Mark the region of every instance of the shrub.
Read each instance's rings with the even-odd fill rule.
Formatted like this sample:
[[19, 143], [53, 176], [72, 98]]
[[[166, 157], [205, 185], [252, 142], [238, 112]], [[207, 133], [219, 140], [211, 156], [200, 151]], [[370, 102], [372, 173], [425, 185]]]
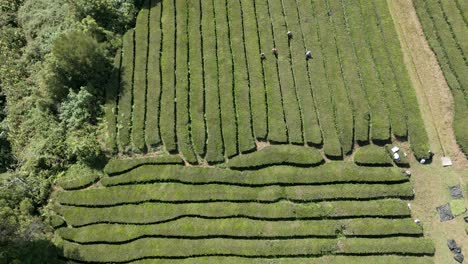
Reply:
[[356, 164], [363, 166], [392, 166], [392, 159], [390, 155], [385, 148], [372, 145], [368, 145], [370, 146], [365, 146], [358, 149], [354, 156], [354, 160]]
[[308, 166], [317, 166], [325, 161], [319, 151], [313, 148], [289, 145], [275, 145], [273, 146], [269, 146], [259, 151], [250, 154], [240, 155], [229, 160], [227, 166], [233, 169], [251, 169], [275, 165], [285, 165]]
[[66, 190], [74, 190], [83, 188], [87, 187], [98, 181], [102, 175], [102, 173], [96, 170], [92, 169], [85, 165], [81, 164], [75, 164], [70, 167], [64, 174], [57, 179], [57, 184], [61, 187]]

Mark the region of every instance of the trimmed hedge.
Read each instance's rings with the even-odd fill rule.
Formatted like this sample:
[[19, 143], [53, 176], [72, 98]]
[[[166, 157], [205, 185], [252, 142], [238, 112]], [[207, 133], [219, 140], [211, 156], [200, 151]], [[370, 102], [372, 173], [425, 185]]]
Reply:
[[204, 69], [205, 93], [205, 98], [206, 104], [205, 108], [207, 131], [207, 144], [206, 159], [208, 163], [220, 163], [224, 161], [224, 150], [221, 126], [220, 105], [220, 94], [218, 88], [218, 74], [216, 42], [216, 33], [214, 11], [214, 7], [212, 1], [201, 1], [203, 13], [202, 18], [203, 49]]
[[282, 1], [267, 1], [269, 6], [270, 23], [271, 23], [273, 30], [273, 37], [274, 45], [279, 51], [276, 59], [276, 63], [278, 67], [279, 84], [280, 86], [288, 134], [289, 143], [299, 144], [303, 144], [304, 142], [302, 127], [302, 115], [298, 100], [297, 89], [294, 80], [290, 55], [290, 51], [287, 36], [283, 35], [289, 30], [285, 23], [283, 14]]
[[395, 72], [396, 80], [399, 87], [404, 102], [406, 106], [406, 110], [408, 117], [408, 132], [410, 145], [414, 154], [417, 159], [431, 159], [429, 151], [430, 149], [428, 136], [422, 119], [416, 94], [411, 82], [404, 60], [398, 36], [387, 4], [382, 2], [374, 2], [374, 4], [381, 7], [376, 9], [381, 13], [379, 22], [382, 29], [383, 29], [384, 41], [392, 65]]
[[288, 145], [275, 145], [266, 147], [263, 149], [250, 154], [242, 155], [230, 159], [226, 166], [232, 169], [251, 169], [276, 165], [286, 165], [309, 166], [316, 166], [324, 162], [324, 160], [320, 152], [317, 149], [300, 146]]
[[102, 184], [107, 186], [127, 184], [157, 182], [177, 182], [199, 184], [214, 183], [238, 185], [258, 186], [275, 185], [297, 185], [343, 183], [395, 183], [408, 181], [408, 177], [402, 173], [396, 168], [388, 168], [360, 167], [350, 162], [348, 163], [333, 162], [314, 168], [300, 168], [289, 166], [277, 166], [254, 171], [236, 171], [213, 168], [170, 166], [143, 166], [117, 177], [107, 177], [101, 180]]
[[338, 264], [399, 264], [403, 263], [408, 264], [434, 264], [433, 258], [429, 257], [418, 257], [381, 255], [379, 256], [329, 256], [301, 258], [297, 257], [254, 258], [240, 257], [202, 257], [182, 259], [161, 259], [142, 260], [131, 263], [138, 264], [191, 264], [195, 263], [216, 264], [222, 263], [225, 264], [281, 264], [331, 264], [329, 263]]
[[282, 99], [281, 90], [279, 83], [278, 68], [276, 60], [270, 52], [274, 44], [272, 28], [272, 24], [270, 20], [267, 1], [263, 0], [261, 1], [255, 1], [254, 4], [259, 31], [258, 31], [260, 42], [260, 48], [261, 52], [268, 54], [266, 59], [262, 61], [264, 73], [267, 103], [268, 117], [268, 140], [273, 142], [282, 143], [288, 143], [288, 138]]
[[180, 258], [198, 256], [249, 256], [253, 257], [290, 256], [300, 256], [309, 255], [316, 256], [342, 254], [405, 254], [434, 255], [434, 246], [430, 240], [415, 238], [394, 238], [372, 239], [357, 238], [347, 239], [299, 239], [277, 240], [246, 240], [214, 239], [204, 240], [144, 238], [124, 245], [107, 245], [103, 244], [93, 245], [78, 245], [66, 242], [64, 244], [64, 255], [74, 259], [84, 261], [109, 262], [118, 262], [135, 260], [145, 257], [155, 257], [160, 258], [175, 257]]
[[160, 132], [163, 143], [167, 151], [171, 153], [177, 151], [176, 124], [176, 97], [174, 85], [175, 85], [175, 44], [175, 13], [176, 13], [174, 1], [165, 1], [160, 3], [163, 9], [161, 21], [162, 36], [161, 65], [162, 90], [160, 104]]
[[134, 77], [133, 100], [133, 110], [131, 135], [132, 147], [132, 152], [139, 153], [146, 151], [145, 134], [145, 122], [146, 104], [147, 82], [147, 68], [148, 52], [149, 16], [150, 0], [145, 0], [142, 9], [139, 13], [136, 20], [135, 35], [135, 60]]
[[[320, 126], [322, 130], [323, 140], [323, 148], [326, 156], [333, 158], [342, 158], [342, 151], [335, 123], [333, 104], [327, 79], [325, 77], [325, 69], [322, 52], [320, 45], [320, 39], [318, 31], [316, 18], [312, 6], [311, 1], [307, 0], [297, 0], [300, 18], [302, 26], [305, 44], [306, 49], [313, 51], [313, 59], [308, 61], [308, 72], [311, 79], [312, 89], [312, 94], [315, 99]], [[311, 27], [311, 23], [316, 25]]]
[[256, 138], [259, 139], [266, 140], [268, 132], [267, 101], [265, 82], [263, 74], [262, 62], [259, 57], [260, 51], [260, 43], [256, 17], [255, 13], [254, 2], [247, 0], [241, 0], [243, 29], [244, 35], [244, 45], [246, 53], [247, 64], [249, 75], [249, 79], [251, 98], [251, 108], [253, 123], [253, 131]]
[[100, 208], [67, 206], [61, 206], [58, 210], [64, 217], [69, 225], [78, 226], [100, 223], [143, 224], [153, 224], [173, 221], [177, 219], [188, 217], [205, 218], [245, 218], [269, 221], [285, 220], [308, 219], [371, 217], [399, 218], [410, 217], [410, 212], [405, 201], [397, 199], [384, 199], [386, 200], [363, 201], [341, 201], [310, 203], [293, 203], [286, 201], [282, 201], [267, 204], [254, 202], [248, 203], [217, 202], [203, 203], [183, 203], [179, 204], [155, 203], [145, 203], [134, 205], [125, 205]]
[[292, 66], [299, 104], [303, 114], [302, 116], [304, 137], [305, 143], [317, 146], [322, 144], [322, 136], [316, 110], [316, 107], [313, 99], [311, 90], [312, 88], [307, 69], [307, 63], [304, 56], [305, 54], [305, 45], [303, 37], [301, 33], [302, 29], [300, 23], [299, 16], [296, 5], [283, 5], [285, 17], [288, 29], [298, 33], [294, 35], [294, 40], [289, 43], [291, 54], [290, 58]]
[[388, 152], [385, 148], [373, 145], [367, 145], [369, 146], [360, 147], [354, 155], [354, 160], [356, 164], [363, 166], [392, 166], [392, 158]]
[[377, 142], [384, 141], [388, 141], [390, 138], [390, 130], [389, 111], [384, 100], [382, 93], [383, 88], [382, 84], [379, 80], [377, 74], [376, 66], [371, 55], [371, 52], [366, 38], [363, 38], [363, 33], [367, 30], [364, 23], [359, 1], [347, 1], [343, 3], [347, 24], [355, 50], [361, 71], [361, 76], [364, 89], [369, 103], [370, 109], [371, 127], [370, 131], [372, 140]]
[[189, 104], [189, 82], [188, 77], [189, 73], [188, 64], [188, 28], [187, 13], [182, 11], [187, 9], [187, 3], [184, 1], [176, 1], [176, 41], [176, 66], [175, 73], [176, 83], [175, 87], [177, 100], [176, 103], [176, 116], [177, 142], [179, 151], [183, 156], [185, 160], [191, 164], [197, 164], [198, 162], [197, 158], [192, 146], [192, 142], [190, 136], [190, 127]]
[[150, 46], [148, 55], [147, 78], [146, 112], [145, 138], [148, 149], [153, 150], [161, 144], [159, 123], [160, 117], [160, 106], [161, 80], [160, 55], [162, 38], [161, 25], [161, 3], [157, 3], [159, 0], [152, 0], [150, 13], [149, 30], [150, 28], [149, 42]]
[[202, 41], [201, 26], [201, 10], [200, 1], [187, 1], [188, 7], [187, 12], [188, 20], [189, 62], [189, 74], [190, 78], [189, 87], [190, 105], [189, 109], [191, 120], [191, 133], [194, 151], [201, 157], [205, 156], [206, 138], [205, 109], [205, 96], [203, 76]]
[[102, 172], [92, 169], [85, 165], [79, 164], [75, 164], [70, 167], [60, 178], [58, 178], [56, 183], [64, 189], [67, 190], [74, 190], [84, 188], [89, 186], [93, 184], [99, 180], [102, 175]]
[[227, 14], [229, 29], [234, 70], [234, 91], [236, 107], [238, 129], [237, 133], [239, 153], [249, 152], [256, 149], [255, 141], [253, 136], [251, 110], [250, 100], [251, 96], [249, 82], [248, 67], [246, 59], [244, 42], [245, 43], [243, 32], [244, 32], [240, 2], [241, 1], [231, 1], [227, 0], [226, 6], [228, 9], [228, 14]]
[[118, 148], [120, 152], [128, 152], [130, 149], [130, 135], [132, 111], [132, 100], [134, 61], [134, 39], [135, 31], [132, 29], [123, 35], [123, 50], [121, 72], [121, 88], [119, 97], [117, 122], [118, 124]]
[[151, 157], [136, 158], [120, 159], [113, 159], [108, 162], [104, 169], [104, 172], [109, 175], [113, 175], [120, 174], [138, 167], [143, 165], [156, 164], [184, 164], [183, 160], [179, 156], [173, 155], [161, 155], [163, 156]]
[[340, 57], [340, 62], [343, 69], [342, 73], [345, 85], [348, 91], [348, 95], [353, 108], [354, 124], [354, 139], [360, 143], [369, 141], [369, 124], [370, 126], [369, 105], [362, 84], [360, 68], [356, 57], [355, 48], [350, 36], [348, 27], [341, 1], [328, 1], [328, 8], [331, 13], [334, 14], [332, 21], [334, 25], [334, 34], [336, 38], [336, 42]]
[[408, 199], [413, 198], [412, 185], [408, 182], [401, 184], [394, 184], [390, 185], [384, 184], [354, 184], [293, 186], [284, 187], [280, 186], [254, 187], [223, 185], [190, 185], [174, 183], [164, 183], [145, 185], [131, 185], [119, 186], [101, 189], [95, 189], [71, 192], [59, 193], [58, 200], [61, 204], [77, 206], [110, 206], [124, 204], [133, 204], [152, 201], [163, 202], [204, 202], [221, 201], [244, 202], [267, 202], [269, 203], [281, 200], [285, 200], [297, 202], [306, 202], [330, 200], [360, 200], [386, 198], [393, 198]]
[[348, 95], [344, 82], [341, 68], [342, 66], [337, 51], [337, 47], [333, 33], [334, 29], [330, 23], [330, 16], [328, 16], [328, 10], [325, 5], [325, 1], [317, 1], [312, 4], [318, 24], [317, 25], [319, 33], [319, 41], [323, 54], [323, 60], [325, 68], [325, 78], [326, 76], [331, 91], [335, 117], [335, 123], [337, 128], [343, 154], [347, 154], [351, 153], [353, 144], [353, 114]]
[[229, 158], [238, 154], [238, 140], [237, 136], [238, 130], [237, 121], [237, 115], [235, 107], [234, 90], [233, 64], [229, 36], [229, 31], [226, 7], [226, 0], [215, 0], [214, 3], [214, 7], [216, 31], [218, 72], [218, 85], [220, 101], [220, 106], [221, 122], [225, 156]]
[[186, 218], [172, 222], [155, 225], [131, 225], [109, 224], [100, 224], [77, 228], [63, 228], [58, 231], [59, 235], [66, 240], [78, 243], [121, 243], [145, 237], [172, 237], [193, 238], [226, 236], [232, 238], [271, 238], [269, 239], [300, 237], [332, 238], [341, 235], [349, 237], [377, 237], [395, 235], [422, 236], [422, 228], [414, 223], [412, 219], [386, 219], [370, 218], [339, 220], [317, 220], [295, 221], [278, 221], [274, 222], [245, 219], [208, 219]]
[[[62, 217], [55, 215], [51, 215], [49, 221], [50, 221], [50, 225], [55, 229], [62, 227], [66, 225], [66, 223]], [[77, 229], [69, 229], [74, 231]], [[60, 231], [60, 235], [62, 234]]]

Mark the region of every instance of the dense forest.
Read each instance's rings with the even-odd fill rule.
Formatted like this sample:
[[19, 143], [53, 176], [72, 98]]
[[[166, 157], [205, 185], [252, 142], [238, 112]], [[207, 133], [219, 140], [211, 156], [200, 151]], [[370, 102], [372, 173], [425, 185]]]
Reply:
[[127, 29], [132, 27], [140, 5], [136, 0], [0, 0], [0, 187], [0, 263], [53, 263], [58, 262], [56, 249], [51, 242], [54, 238], [49, 223], [49, 209], [46, 205], [54, 182], [71, 166], [99, 167], [106, 155], [99, 135], [105, 125], [101, 122], [102, 108], [107, 81], [114, 70], [112, 64], [116, 51], [121, 45], [121, 36]]

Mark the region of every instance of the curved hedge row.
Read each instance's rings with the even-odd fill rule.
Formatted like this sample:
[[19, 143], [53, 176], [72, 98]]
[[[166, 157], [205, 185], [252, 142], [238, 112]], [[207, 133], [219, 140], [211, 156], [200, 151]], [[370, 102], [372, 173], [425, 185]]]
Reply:
[[403, 263], [408, 264], [434, 264], [433, 259], [429, 257], [415, 257], [388, 255], [381, 255], [379, 256], [329, 256], [305, 258], [293, 257], [254, 258], [240, 257], [202, 257], [182, 259], [157, 259], [143, 260], [132, 262], [134, 264], [191, 264], [195, 263], [216, 264], [222, 263], [225, 264], [331, 264], [329, 263], [338, 264], [362, 264], [366, 263], [373, 264], [399, 264]]
[[395, 238], [373, 239], [354, 238], [350, 239], [300, 239], [278, 240], [240, 240], [220, 239], [198, 240], [174, 239], [158, 239], [146, 238], [122, 245], [78, 245], [66, 242], [64, 244], [64, 254], [82, 261], [107, 262], [121, 262], [135, 260], [146, 257], [159, 257], [157, 258], [204, 256], [246, 256], [257, 257], [288, 256], [319, 256], [335, 254], [387, 254], [434, 255], [434, 247], [429, 240], [414, 238]]
[[227, 185], [189, 185], [174, 183], [165, 183], [145, 185], [130, 185], [111, 187], [103, 189], [94, 189], [71, 192], [60, 193], [57, 200], [62, 204], [80, 206], [109, 206], [123, 204], [141, 203], [150, 201], [167, 202], [186, 202], [221, 201], [244, 202], [272, 202], [280, 200], [285, 200], [299, 202], [305, 202], [331, 200], [344, 200], [375, 199], [388, 197], [393, 198], [409, 199], [413, 197], [411, 183], [407, 183], [390, 185], [384, 184], [349, 184], [312, 186], [290, 186], [286, 187], [278, 186], [256, 187], [247, 187]]
[[108, 162], [104, 169], [104, 172], [109, 175], [114, 175], [123, 173], [144, 165], [159, 164], [177, 164], [181, 165], [185, 163], [180, 156], [172, 155], [161, 155], [163, 156], [151, 157], [136, 158], [122, 159], [113, 159]]
[[58, 230], [59, 235], [66, 240], [82, 244], [93, 243], [121, 243], [133, 241], [144, 237], [191, 238], [207, 237], [212, 238], [218, 237], [245, 239], [285, 239], [293, 237], [312, 238], [332, 238], [342, 235], [349, 237], [382, 237], [395, 235], [402, 236], [422, 236], [422, 228], [410, 219], [380, 219], [370, 218], [337, 220], [279, 221], [274, 222], [244, 219], [208, 219], [186, 218], [172, 222], [155, 225], [140, 225], [100, 224], [77, 228], [63, 228]]
[[300, 146], [288, 145], [272, 145], [253, 153], [237, 156], [229, 160], [226, 166], [232, 169], [253, 169], [261, 167], [265, 167], [275, 165], [285, 165], [308, 166], [315, 166], [325, 162], [320, 152], [317, 149]]
[[294, 203], [282, 201], [276, 203], [266, 204], [252, 202], [248, 203], [215, 202], [207, 203], [186, 203], [180, 204], [146, 203], [135, 205], [126, 205], [103, 208], [94, 208], [67, 206], [61, 206], [58, 210], [64, 217], [69, 225], [76, 226], [81, 226], [96, 223], [152, 224], [172, 221], [176, 219], [191, 216], [199, 218], [232, 218], [243, 217], [252, 219], [267, 220], [273, 221], [278, 220], [309, 219], [366, 217], [390, 217], [394, 218], [409, 217], [410, 213], [406, 201], [395, 199], [385, 199], [387, 200], [364, 201], [343, 201], [312, 203]]
[[89, 186], [93, 184], [99, 180], [102, 175], [102, 172], [92, 169], [84, 165], [77, 164], [72, 166], [58, 179], [56, 183], [61, 187], [66, 190], [74, 190], [84, 188]]
[[101, 180], [102, 185], [109, 186], [127, 184], [155, 182], [209, 183], [223, 183], [237, 185], [249, 185], [253, 186], [270, 185], [296, 185], [315, 184], [360, 182], [361, 183], [395, 183], [408, 181], [408, 177], [396, 168], [363, 168], [351, 163], [330, 162], [318, 167], [310, 168], [300, 168], [289, 166], [279, 166], [271, 167], [254, 171], [235, 171], [216, 168], [189, 167], [175, 166], [142, 166], [119, 176], [111, 177], [107, 177]]
[[385, 148], [373, 145], [370, 145], [359, 148], [354, 155], [354, 160], [356, 164], [363, 166], [392, 166], [392, 158]]

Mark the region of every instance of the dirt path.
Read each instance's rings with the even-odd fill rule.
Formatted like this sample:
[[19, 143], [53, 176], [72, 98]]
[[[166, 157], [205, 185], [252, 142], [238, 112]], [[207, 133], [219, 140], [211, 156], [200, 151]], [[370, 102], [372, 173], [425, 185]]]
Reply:
[[[463, 251], [468, 253], [468, 238], [464, 230], [464, 225], [462, 217], [446, 222], [441, 223], [435, 208], [450, 201], [448, 187], [460, 183], [463, 187], [468, 179], [468, 162], [461, 151], [456, 142], [452, 127], [453, 113], [453, 98], [436, 58], [426, 40], [411, 0], [387, 0], [403, 48], [404, 58], [417, 94], [418, 100], [433, 152], [435, 153], [434, 162], [429, 165], [420, 165], [412, 157], [411, 168], [413, 173], [412, 180], [415, 191], [412, 214], [414, 218], [420, 219], [423, 225], [425, 235], [433, 240], [436, 248], [435, 263], [441, 263], [445, 264], [456, 263], [446, 244], [447, 239], [454, 239], [463, 246]], [[455, 164], [452, 168], [441, 168], [440, 156], [449, 156]], [[465, 189], [465, 204], [467, 204], [467, 194]]]
[[404, 58], [417, 94], [420, 107], [429, 137], [432, 150], [436, 155], [434, 161], [436, 164], [440, 164], [440, 157], [444, 155], [449, 156], [453, 161], [455, 166], [461, 168], [468, 168], [468, 163], [466, 159], [457, 144], [452, 126], [453, 114], [453, 97], [442, 72], [439, 66], [435, 55], [430, 48], [426, 40], [421, 26], [411, 0], [387, 0], [403, 48]]

